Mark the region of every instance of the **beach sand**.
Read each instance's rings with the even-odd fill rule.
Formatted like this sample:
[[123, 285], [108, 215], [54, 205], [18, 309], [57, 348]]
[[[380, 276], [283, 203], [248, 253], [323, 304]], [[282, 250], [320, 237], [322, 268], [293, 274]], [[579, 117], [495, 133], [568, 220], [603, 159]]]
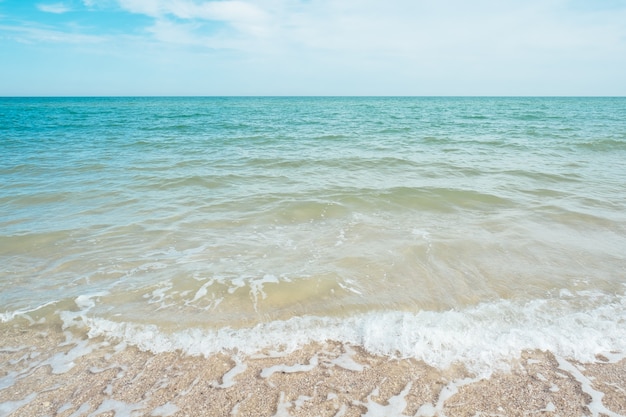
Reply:
[[88, 340], [63, 331], [35, 325], [27, 326], [3, 324], [0, 328], [0, 361], [3, 365], [0, 376], [0, 415], [23, 416], [269, 416], [518, 416], [532, 415], [587, 416], [626, 416], [626, 361], [599, 356], [596, 363], [582, 364], [541, 351], [526, 351], [502, 369], [479, 375], [469, 373], [462, 364], [442, 370], [412, 359], [391, 358], [368, 354], [360, 348], [332, 342], [308, 345], [292, 353], [266, 352], [250, 357], [232, 352], [205, 357], [192, 357], [175, 352], [153, 353], [99, 339]]

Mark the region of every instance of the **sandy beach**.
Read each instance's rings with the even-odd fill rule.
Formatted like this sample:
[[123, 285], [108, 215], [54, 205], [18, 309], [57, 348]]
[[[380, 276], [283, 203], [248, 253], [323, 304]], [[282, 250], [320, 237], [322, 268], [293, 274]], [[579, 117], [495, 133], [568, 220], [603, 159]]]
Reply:
[[616, 361], [600, 356], [596, 362], [583, 364], [542, 351], [526, 351], [506, 368], [479, 375], [471, 374], [460, 364], [444, 370], [436, 369], [416, 360], [384, 357], [367, 354], [362, 349], [329, 341], [325, 344], [311, 344], [291, 353], [265, 352], [252, 356], [245, 356], [232, 352], [205, 357], [195, 357], [173, 352], [155, 354], [101, 339], [84, 340], [67, 332], [53, 331], [40, 326], [3, 325], [1, 331], [0, 362], [4, 363], [0, 380], [0, 416], [229, 416], [513, 416], [536, 415], [557, 416], [626, 416], [626, 360]]

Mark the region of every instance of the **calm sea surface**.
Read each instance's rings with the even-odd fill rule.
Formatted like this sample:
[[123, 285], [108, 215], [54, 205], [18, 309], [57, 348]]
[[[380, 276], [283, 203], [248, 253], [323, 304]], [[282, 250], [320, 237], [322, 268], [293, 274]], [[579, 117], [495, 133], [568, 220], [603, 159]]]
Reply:
[[626, 353], [626, 98], [0, 98], [0, 321], [10, 324], [25, 319], [119, 340], [155, 351], [179, 349], [190, 354], [210, 354], [233, 347], [249, 353], [280, 343], [293, 348], [312, 341], [335, 340], [360, 345], [372, 352], [420, 358], [435, 365], [459, 359], [472, 361], [482, 352], [504, 356], [529, 348], [549, 349], [584, 360], [602, 352]]

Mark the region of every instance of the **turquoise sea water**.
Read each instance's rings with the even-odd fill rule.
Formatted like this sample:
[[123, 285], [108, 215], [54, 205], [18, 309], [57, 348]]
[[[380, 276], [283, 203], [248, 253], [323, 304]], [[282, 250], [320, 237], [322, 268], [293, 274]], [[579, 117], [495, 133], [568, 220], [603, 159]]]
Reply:
[[23, 319], [62, 325], [93, 337], [102, 335], [155, 351], [179, 349], [190, 354], [210, 354], [233, 347], [250, 353], [281, 342], [292, 348], [311, 341], [337, 340], [360, 345], [371, 352], [416, 357], [434, 365], [473, 360], [487, 350], [491, 359], [513, 355], [525, 348], [549, 349], [584, 360], [603, 352], [626, 353], [626, 98], [314, 98], [0, 98], [0, 319], [9, 325]]

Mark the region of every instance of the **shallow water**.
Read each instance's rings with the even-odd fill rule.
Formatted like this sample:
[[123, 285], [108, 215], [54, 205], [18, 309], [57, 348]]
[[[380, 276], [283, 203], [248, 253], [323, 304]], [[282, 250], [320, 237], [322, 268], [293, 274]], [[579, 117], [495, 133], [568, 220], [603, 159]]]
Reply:
[[65, 328], [95, 338], [100, 336], [155, 352], [179, 351], [208, 356], [233, 349], [250, 354], [281, 344], [289, 352], [311, 343], [333, 340], [362, 347], [370, 353], [420, 359], [442, 369], [458, 360], [478, 370], [512, 358], [525, 349], [541, 349], [588, 362], [600, 354], [626, 353], [626, 98], [4, 98], [0, 100], [0, 319], [9, 326], [23, 319]]

